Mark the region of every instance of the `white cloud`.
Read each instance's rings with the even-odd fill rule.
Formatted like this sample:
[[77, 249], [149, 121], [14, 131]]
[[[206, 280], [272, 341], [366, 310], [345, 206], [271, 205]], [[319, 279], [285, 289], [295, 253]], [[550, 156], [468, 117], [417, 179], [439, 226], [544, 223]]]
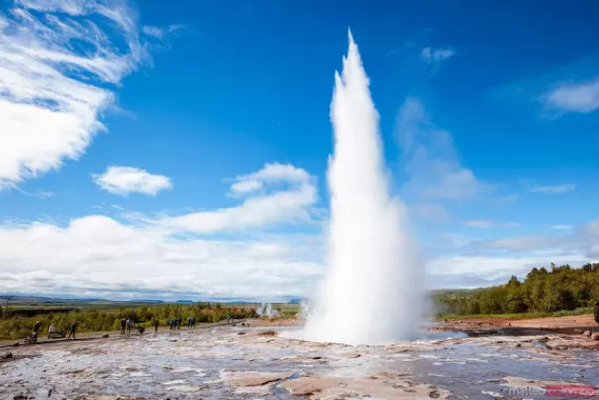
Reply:
[[444, 223], [450, 221], [450, 216], [446, 209], [442, 205], [436, 204], [418, 204], [410, 207], [410, 211], [414, 213], [415, 215], [428, 221], [429, 222]]
[[489, 220], [469, 220], [465, 222], [465, 226], [476, 228], [482, 228], [487, 229], [492, 227], [501, 228], [516, 228], [520, 226], [520, 223], [516, 222], [509, 222], [499, 223]]
[[517, 228], [521, 226], [522, 225], [518, 222], [507, 222], [500, 225], [500, 226], [508, 228]]
[[140, 40], [135, 13], [124, 1], [83, 0], [14, 0], [7, 3], [6, 14], [0, 14], [0, 133], [0, 189], [60, 167], [65, 158], [75, 159], [81, 156], [97, 131], [105, 129], [99, 119], [100, 113], [115, 100], [110, 87], [118, 86], [122, 78], [144, 61], [149, 61], [148, 44]]
[[558, 255], [554, 254], [517, 257], [503, 256], [504, 257], [489, 256], [447, 255], [432, 260], [426, 265], [430, 275], [429, 284], [430, 288], [462, 288], [467, 287], [471, 288], [488, 286], [506, 283], [513, 274], [522, 278], [534, 267], [549, 267], [552, 262], [559, 264], [582, 265], [588, 260], [583, 254], [577, 253]]
[[580, 242], [584, 250], [588, 257], [595, 258], [599, 258], [599, 219], [597, 219], [592, 221], [577, 232], [573, 236], [576, 240]]
[[422, 196], [456, 200], [477, 197], [484, 191], [484, 186], [474, 175], [472, 171], [461, 165], [450, 134], [446, 131], [438, 128], [430, 121], [420, 100], [413, 98], [408, 98], [402, 106], [399, 113], [397, 137], [406, 165], [406, 170], [410, 178], [410, 187]]
[[261, 227], [276, 224], [303, 221], [310, 221], [311, 211], [310, 207], [314, 205], [317, 199], [317, 191], [312, 178], [305, 170], [288, 165], [276, 164], [267, 164], [260, 170], [252, 174], [241, 176], [236, 178], [230, 189], [233, 194], [246, 196], [242, 203], [236, 207], [223, 208], [212, 211], [203, 211], [172, 217], [167, 217], [158, 221], [161, 225], [180, 230], [198, 233], [211, 233], [230, 230], [240, 230]]
[[163, 41], [169, 38], [175, 33], [184, 29], [184, 26], [179, 24], [174, 24], [164, 27], [160, 27], [156, 26], [146, 25], [142, 27], [142, 32], [146, 35], [158, 40]]
[[470, 227], [479, 228], [489, 228], [493, 225], [492, 221], [488, 220], [470, 220], [465, 222], [465, 225]]
[[234, 195], [245, 194], [257, 191], [262, 188], [262, 183], [256, 180], [243, 180], [234, 183], [231, 187], [231, 194]]
[[459, 237], [459, 242], [451, 251], [433, 255], [427, 264], [427, 269], [431, 275], [431, 286], [436, 288], [447, 287], [477, 287], [505, 283], [512, 274], [522, 277], [533, 267], [548, 266], [553, 262], [559, 265], [568, 263], [573, 266], [581, 266], [588, 262], [595, 262], [599, 257], [599, 219], [579, 227], [573, 232], [566, 232], [560, 236], [530, 236], [510, 237], [488, 240], [469, 241]]
[[518, 252], [527, 251], [525, 252], [541, 251], [547, 249], [555, 249], [556, 246], [562, 243], [563, 238], [548, 236], [528, 236], [526, 237], [516, 237], [488, 240], [475, 241], [471, 243], [471, 247], [476, 249], [487, 250], [513, 251]]
[[576, 189], [576, 184], [561, 184], [559, 185], [537, 186], [530, 187], [530, 191], [538, 193], [553, 194], [561, 194], [571, 192]]
[[291, 236], [272, 236], [265, 240], [208, 240], [171, 237], [168, 231], [156, 226], [137, 226], [125, 224], [104, 216], [92, 215], [72, 220], [64, 227], [47, 223], [35, 223], [20, 225], [0, 225], [0, 292], [9, 293], [61, 294], [129, 298], [149, 297], [206, 299], [210, 298], [283, 299], [289, 296], [308, 296], [323, 272], [320, 263], [322, 249], [315, 242]]
[[571, 230], [574, 228], [570, 225], [554, 225], [550, 227], [552, 228], [550, 229], [559, 230]]
[[[427, 264], [427, 269], [431, 275], [431, 287], [439, 288], [444, 287], [478, 287], [504, 283], [514, 274], [523, 277], [532, 267], [549, 266], [552, 262], [559, 265], [567, 263], [578, 267], [588, 262], [596, 262], [599, 258], [599, 218], [576, 229], [572, 232], [566, 232], [561, 236], [533, 236], [511, 237], [480, 241], [469, 241], [460, 239], [457, 249], [453, 249], [453, 254], [444, 253], [431, 258]], [[570, 226], [558, 225], [553, 229], [564, 230], [569, 230]]]
[[151, 174], [144, 170], [132, 167], [118, 166], [111, 166], [102, 174], [93, 174], [93, 181], [102, 189], [114, 194], [122, 195], [126, 195], [130, 193], [140, 193], [150, 195], [155, 195], [162, 190], [171, 189], [173, 184], [168, 176]]
[[599, 109], [599, 78], [580, 83], [561, 83], [545, 94], [542, 98], [547, 108], [563, 112], [589, 113]]
[[310, 179], [310, 175], [304, 170], [293, 166], [289, 164], [271, 163], [267, 163], [262, 169], [252, 174], [239, 176], [235, 178], [235, 182], [231, 186], [231, 193], [235, 195], [246, 194], [261, 190], [265, 185], [273, 183], [309, 183]]
[[440, 48], [424, 47], [421, 52], [421, 59], [426, 63], [438, 67], [440, 63], [454, 56], [456, 52], [450, 48]]
[[150, 26], [148, 25], [142, 27], [142, 32], [147, 35], [150, 36], [160, 39], [161, 39], [165, 36], [165, 32], [162, 28], [154, 26]]
[[[304, 234], [269, 232], [268, 228], [275, 225], [312, 222], [312, 206], [317, 199], [315, 179], [302, 169], [274, 162], [254, 173], [237, 177], [232, 184], [256, 180], [262, 186], [257, 190], [243, 193], [246, 197], [239, 206], [170, 217], [148, 217], [138, 213], [122, 211], [122, 221], [102, 215], [91, 215], [71, 220], [65, 225], [53, 221], [24, 223], [16, 221], [0, 223], [0, 293], [26, 293], [127, 298], [141, 297], [215, 299], [281, 300], [290, 297], [308, 297], [321, 278], [324, 247], [320, 232]], [[134, 189], [148, 191], [148, 173], [132, 168], [114, 167], [101, 176], [102, 182], [117, 191]], [[211, 236], [208, 234], [224, 232], [228, 235]], [[246, 228], [252, 228], [251, 232], [241, 232]], [[141, 175], [143, 184], [137, 181]], [[133, 184], [129, 176], [135, 177]], [[206, 234], [201, 237], [194, 233]]]

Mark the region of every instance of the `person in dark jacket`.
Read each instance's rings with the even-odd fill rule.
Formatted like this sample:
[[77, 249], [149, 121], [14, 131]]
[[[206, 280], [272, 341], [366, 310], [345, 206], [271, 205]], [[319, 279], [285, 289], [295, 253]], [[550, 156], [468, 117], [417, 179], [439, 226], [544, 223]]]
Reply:
[[72, 336], [74, 340], [76, 339], [75, 334], [76, 336], [76, 329], [78, 325], [78, 323], [76, 320], [72, 322], [68, 338], [69, 340], [71, 337]]
[[34, 326], [33, 329], [32, 335], [33, 335], [35, 341], [37, 341], [38, 334], [40, 330], [42, 324], [41, 321], [37, 321]]
[[158, 318], [157, 317], [154, 321], [154, 324], [155, 332], [158, 332], [159, 322]]
[[597, 324], [599, 324], [599, 301], [596, 301], [594, 305], [594, 319]]

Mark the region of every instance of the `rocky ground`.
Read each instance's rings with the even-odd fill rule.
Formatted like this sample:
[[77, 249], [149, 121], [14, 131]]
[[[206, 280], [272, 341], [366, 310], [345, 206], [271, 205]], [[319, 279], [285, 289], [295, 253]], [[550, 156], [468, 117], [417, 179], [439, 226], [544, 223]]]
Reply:
[[599, 385], [596, 365], [599, 360], [598, 343], [579, 334], [570, 335], [548, 332], [520, 335], [492, 334], [469, 337], [459, 331], [425, 333], [420, 341], [395, 343], [384, 346], [348, 346], [340, 344], [307, 342], [285, 338], [284, 330], [300, 328], [276, 326], [280, 323], [252, 321], [241, 326], [225, 326], [208, 329], [184, 330], [124, 338], [118, 335], [93, 341], [82, 341], [36, 346], [24, 346], [2, 349], [13, 356], [0, 360], [0, 398], [15, 399], [87, 399], [106, 400], [127, 399], [290, 399], [307, 398], [316, 400], [358, 398], [383, 399], [416, 398], [534, 398], [527, 390], [544, 390], [548, 385], [569, 384]]

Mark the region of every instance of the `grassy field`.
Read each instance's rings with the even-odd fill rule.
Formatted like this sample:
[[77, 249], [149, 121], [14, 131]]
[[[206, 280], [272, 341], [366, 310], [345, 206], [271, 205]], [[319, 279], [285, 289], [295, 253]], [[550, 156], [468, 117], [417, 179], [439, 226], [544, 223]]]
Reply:
[[[205, 323], [212, 323], [224, 320], [229, 316], [236, 319], [257, 317], [256, 310], [261, 304], [253, 303], [167, 303], [92, 301], [61, 301], [41, 301], [37, 303], [32, 300], [26, 303], [3, 306], [0, 315], [0, 340], [13, 339], [20, 339], [30, 334], [37, 320], [42, 323], [40, 334], [44, 335], [52, 323], [60, 330], [67, 331], [73, 321], [77, 321], [78, 325], [77, 332], [107, 332], [120, 330], [121, 320], [126, 319], [131, 319], [139, 326], [150, 327], [158, 319], [160, 326], [168, 326], [170, 320], [181, 318], [185, 326], [189, 317], [193, 317], [198, 324]], [[282, 316], [288, 317], [295, 315], [300, 309], [300, 304], [274, 303], [271, 308], [278, 311]]]

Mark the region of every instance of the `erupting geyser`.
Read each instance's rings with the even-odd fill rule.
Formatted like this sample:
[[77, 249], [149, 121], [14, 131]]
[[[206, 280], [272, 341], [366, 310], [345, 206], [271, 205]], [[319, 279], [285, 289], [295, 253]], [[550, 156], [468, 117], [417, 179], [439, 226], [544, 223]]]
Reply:
[[343, 74], [335, 73], [335, 86], [331, 107], [331, 119], [334, 130], [334, 154], [329, 162], [328, 179], [331, 196], [330, 206], [331, 214], [329, 231], [328, 270], [320, 295], [315, 300], [302, 335], [307, 340], [338, 342], [353, 344], [377, 344], [410, 338], [420, 325], [422, 299], [420, 287], [422, 270], [404, 226], [404, 206], [389, 195], [379, 128], [379, 117], [370, 95], [368, 78], [363, 67], [358, 48], [349, 32], [349, 48], [347, 58], [343, 59]]

